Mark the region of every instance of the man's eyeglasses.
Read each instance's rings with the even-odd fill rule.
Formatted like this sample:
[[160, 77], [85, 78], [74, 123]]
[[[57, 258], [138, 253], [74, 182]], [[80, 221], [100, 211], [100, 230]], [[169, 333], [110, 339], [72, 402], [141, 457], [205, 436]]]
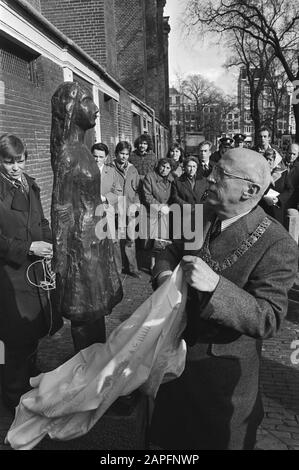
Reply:
[[214, 174], [218, 179], [218, 177], [222, 178], [225, 176], [226, 176], [230, 178], [238, 179], [247, 181], [253, 184], [257, 184], [257, 183], [246, 177], [242, 177], [228, 172], [222, 168], [217, 165], [213, 165], [211, 174]]

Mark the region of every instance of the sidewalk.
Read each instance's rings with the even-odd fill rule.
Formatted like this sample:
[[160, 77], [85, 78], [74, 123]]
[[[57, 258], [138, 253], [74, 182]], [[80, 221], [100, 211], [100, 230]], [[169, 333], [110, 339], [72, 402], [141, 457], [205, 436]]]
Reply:
[[[291, 349], [292, 342], [298, 340], [297, 350], [299, 347], [299, 305], [291, 300], [288, 316], [278, 336], [264, 342], [261, 370], [261, 386], [265, 411], [265, 417], [258, 434], [257, 450], [299, 450], [299, 352], [297, 355], [298, 363], [291, 363], [291, 354], [295, 355], [295, 349]], [[152, 292], [149, 275], [143, 272], [141, 279], [134, 279], [128, 276], [123, 276], [124, 299], [114, 310], [111, 316], [107, 318], [107, 324], [108, 334], [120, 323], [128, 317]], [[44, 371], [53, 369], [66, 360], [72, 355], [72, 344], [68, 321], [63, 328], [50, 339], [45, 339], [40, 342], [39, 355], [39, 366]], [[12, 420], [11, 416], [0, 403], [0, 450], [6, 450], [11, 448], [3, 444], [4, 438]]]

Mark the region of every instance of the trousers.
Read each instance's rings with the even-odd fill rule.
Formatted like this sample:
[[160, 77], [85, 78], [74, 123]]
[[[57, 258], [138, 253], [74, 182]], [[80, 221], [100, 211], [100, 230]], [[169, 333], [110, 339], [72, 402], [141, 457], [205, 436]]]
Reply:
[[11, 346], [5, 346], [5, 364], [1, 366], [1, 391], [3, 404], [12, 411], [18, 404], [21, 396], [31, 389], [29, 381], [30, 377], [37, 375], [39, 372], [36, 367], [36, 362], [38, 342], [35, 342], [17, 347]]

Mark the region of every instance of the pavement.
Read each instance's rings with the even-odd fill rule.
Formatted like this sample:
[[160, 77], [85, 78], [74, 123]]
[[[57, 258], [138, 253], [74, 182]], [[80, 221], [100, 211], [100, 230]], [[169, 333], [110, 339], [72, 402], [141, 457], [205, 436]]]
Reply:
[[[261, 387], [265, 412], [265, 417], [259, 429], [256, 450], [299, 450], [299, 276], [289, 296], [289, 308], [287, 318], [284, 322], [280, 331], [277, 336], [264, 342], [261, 366]], [[108, 334], [131, 314], [152, 292], [149, 273], [142, 271], [141, 278], [137, 279], [123, 275], [124, 298], [107, 319], [107, 328]], [[63, 328], [52, 337], [40, 341], [38, 360], [38, 364], [42, 371], [48, 371], [58, 366], [73, 355], [73, 350], [69, 324], [66, 320]], [[0, 450], [10, 450], [9, 446], [4, 444], [4, 439], [13, 417], [4, 407], [0, 400]], [[114, 449], [137, 449], [136, 444], [132, 442], [122, 447], [114, 447]], [[93, 444], [89, 444], [89, 449], [99, 449], [93, 440]], [[54, 443], [50, 446], [50, 450], [62, 447]], [[104, 416], [99, 422], [104, 421]]]

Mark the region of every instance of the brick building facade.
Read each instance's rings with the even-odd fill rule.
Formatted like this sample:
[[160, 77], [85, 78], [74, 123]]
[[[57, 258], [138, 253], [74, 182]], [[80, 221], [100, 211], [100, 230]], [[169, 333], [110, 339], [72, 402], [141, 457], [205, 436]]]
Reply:
[[[49, 147], [51, 123], [51, 97], [59, 84], [64, 81], [75, 80], [84, 84], [91, 92], [100, 110], [95, 129], [88, 131], [85, 142], [89, 147], [96, 141], [102, 141], [108, 144], [112, 156], [116, 143], [121, 139], [126, 139], [133, 143], [136, 137], [143, 131], [153, 134], [158, 157], [164, 156], [168, 146], [168, 130], [164, 122], [158, 118], [155, 110], [147, 103], [122, 86], [113, 73], [115, 65], [112, 58], [116, 61], [116, 56], [110, 52], [116, 47], [111, 40], [111, 30], [115, 29], [110, 20], [105, 22], [105, 37], [109, 38], [109, 48], [98, 50], [104, 65], [95, 56], [96, 50], [80, 47], [75, 42], [75, 37], [69, 37], [58, 29], [43, 16], [44, 2], [33, 0], [0, 0], [0, 135], [4, 132], [13, 132], [25, 140], [29, 151], [28, 173], [35, 177], [42, 190], [42, 199], [46, 215], [49, 216], [52, 182]], [[104, 12], [110, 15], [115, 1], [82, 1], [72, 0], [67, 2], [63, 1], [56, 2], [56, 9], [67, 11], [71, 3], [78, 8], [81, 4], [98, 7], [102, 5]], [[97, 8], [91, 16], [101, 23]], [[48, 1], [48, 8], [52, 4], [54, 9], [55, 2]], [[98, 27], [99, 35], [104, 27]], [[81, 22], [84, 23], [80, 9]]]
[[130, 92], [153, 108], [158, 118], [165, 124], [169, 125], [168, 106], [168, 39], [169, 27], [167, 19], [162, 16], [166, 0], [40, 0], [42, 14], [93, 58], [97, 61]]

